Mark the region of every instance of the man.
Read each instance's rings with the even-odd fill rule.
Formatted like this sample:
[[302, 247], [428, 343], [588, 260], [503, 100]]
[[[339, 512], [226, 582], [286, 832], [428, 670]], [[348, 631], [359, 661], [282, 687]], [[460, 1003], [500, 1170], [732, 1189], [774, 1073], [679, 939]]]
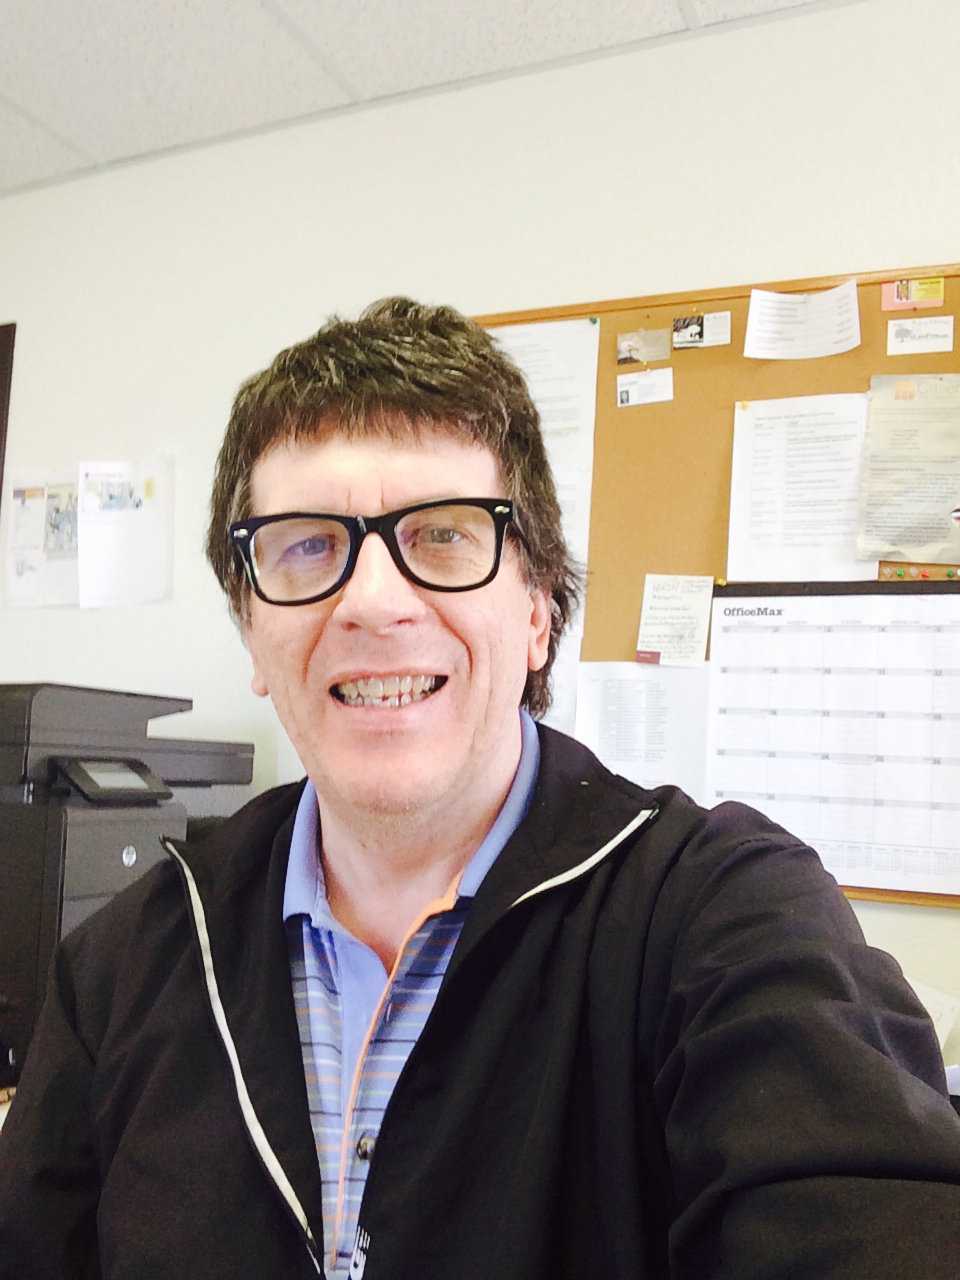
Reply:
[[64, 941], [13, 1110], [0, 1140], [0, 1277], [351, 1277], [355, 1280], [657, 1280], [953, 1277], [960, 1274], [960, 1136], [929, 1021], [891, 959], [866, 947], [848, 906], [811, 851], [756, 813], [733, 804], [705, 813], [672, 787], [650, 793], [611, 775], [582, 747], [531, 720], [547, 706], [549, 666], [578, 595], [535, 412], [521, 377], [486, 333], [451, 310], [389, 299], [285, 352], [239, 392], [217, 467], [207, 550], [252, 656], [254, 692], [270, 697], [307, 770], [308, 782], [267, 792], [194, 846], [168, 845], [171, 857]]

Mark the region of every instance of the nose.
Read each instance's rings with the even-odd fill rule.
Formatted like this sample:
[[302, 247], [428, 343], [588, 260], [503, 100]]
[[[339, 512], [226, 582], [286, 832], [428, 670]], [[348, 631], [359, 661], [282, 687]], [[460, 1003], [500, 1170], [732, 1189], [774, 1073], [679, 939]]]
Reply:
[[376, 630], [382, 630], [407, 621], [415, 621], [426, 608], [418, 590], [398, 569], [385, 543], [378, 533], [368, 533], [362, 542], [353, 574], [341, 590], [333, 615], [344, 625]]

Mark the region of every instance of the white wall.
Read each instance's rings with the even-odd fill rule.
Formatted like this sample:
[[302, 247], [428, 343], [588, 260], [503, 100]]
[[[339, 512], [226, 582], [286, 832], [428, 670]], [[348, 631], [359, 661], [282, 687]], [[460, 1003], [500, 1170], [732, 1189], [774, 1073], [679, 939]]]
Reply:
[[[477, 313], [742, 283], [950, 262], [958, 258], [955, 211], [960, 201], [955, 121], [960, 117], [960, 81], [936, 53], [960, 47], [960, 7], [952, 0], [874, 0], [656, 46], [650, 50], [369, 110], [0, 200], [0, 320], [18, 323], [7, 467], [169, 450], [177, 460], [175, 598], [157, 606], [101, 611], [0, 609], [0, 682], [52, 680], [191, 696], [196, 710], [169, 725], [170, 732], [256, 741], [258, 785], [292, 774], [297, 766], [268, 709], [248, 692], [246, 659], [200, 553], [212, 461], [237, 383], [337, 309], [350, 313], [376, 297], [401, 290]], [[960, 997], [960, 915], [950, 911], [870, 905], [858, 909], [872, 941], [893, 951], [915, 977]], [[960, 1058], [960, 1029], [947, 1048], [952, 1061]]]

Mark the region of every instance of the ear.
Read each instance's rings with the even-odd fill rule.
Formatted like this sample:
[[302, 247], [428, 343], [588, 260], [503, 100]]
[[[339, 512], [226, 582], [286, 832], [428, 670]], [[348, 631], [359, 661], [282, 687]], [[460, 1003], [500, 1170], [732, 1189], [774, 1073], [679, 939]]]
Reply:
[[251, 678], [251, 689], [256, 696], [263, 697], [269, 697], [269, 690], [265, 674], [258, 659], [250, 621], [248, 620], [240, 623], [240, 629], [241, 637], [251, 659], [253, 670]]
[[540, 589], [532, 589], [530, 593], [531, 605], [530, 630], [528, 640], [528, 671], [538, 671], [542, 669], [548, 658], [552, 616], [550, 594]]

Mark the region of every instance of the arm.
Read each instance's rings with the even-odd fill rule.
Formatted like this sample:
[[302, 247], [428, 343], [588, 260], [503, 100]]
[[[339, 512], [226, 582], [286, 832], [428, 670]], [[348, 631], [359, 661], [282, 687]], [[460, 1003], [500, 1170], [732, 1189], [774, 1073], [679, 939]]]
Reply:
[[671, 1271], [677, 1280], [883, 1280], [952, 1280], [960, 1274], [960, 1125], [947, 1100], [941, 1056], [928, 1018], [891, 958], [866, 946], [852, 911], [813, 853], [765, 820], [737, 806], [720, 806], [675, 864], [664, 886], [652, 947], [662, 958], [665, 999], [656, 1031], [655, 1089], [681, 1212], [671, 1231]]
[[92, 1138], [88, 1095], [94, 1067], [74, 1028], [74, 994], [65, 954], [62, 948], [57, 952], [46, 998], [7, 1121], [0, 1132], [0, 1280], [100, 1280], [96, 1232], [96, 1213], [99, 1194], [99, 1171]]

